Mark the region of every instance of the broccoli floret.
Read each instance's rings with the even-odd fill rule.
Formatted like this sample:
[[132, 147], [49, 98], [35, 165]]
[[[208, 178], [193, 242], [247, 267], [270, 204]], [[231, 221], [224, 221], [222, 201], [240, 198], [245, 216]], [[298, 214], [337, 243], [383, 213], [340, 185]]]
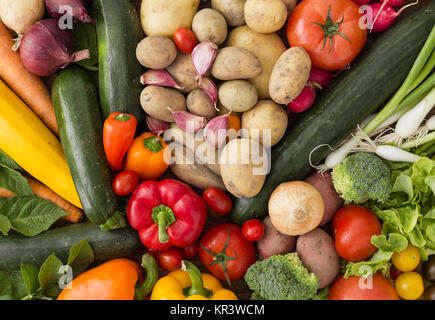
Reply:
[[344, 200], [357, 203], [362, 203], [370, 199], [376, 201], [383, 202], [387, 200], [392, 190], [392, 184], [391, 173], [387, 164], [379, 157], [371, 153], [360, 152], [349, 156], [339, 165], [332, 170], [332, 174], [333, 184], [336, 190]]
[[255, 299], [263, 298], [265, 300], [308, 300], [313, 298], [318, 290], [319, 284], [317, 276], [313, 273], [309, 273], [304, 266], [296, 253], [291, 253], [284, 255], [274, 255], [264, 260], [258, 261], [249, 267], [245, 275], [245, 281], [250, 289], [255, 291]]

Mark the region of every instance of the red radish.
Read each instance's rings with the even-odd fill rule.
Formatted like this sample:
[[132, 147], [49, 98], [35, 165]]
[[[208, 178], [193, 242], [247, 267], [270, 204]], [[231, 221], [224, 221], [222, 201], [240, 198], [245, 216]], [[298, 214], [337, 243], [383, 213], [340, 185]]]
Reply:
[[407, 5], [401, 8], [397, 13], [387, 2], [369, 4], [372, 9], [372, 16], [374, 19], [371, 30], [371, 32], [377, 33], [382, 32], [389, 28], [394, 22], [397, 17], [407, 8], [418, 3], [418, 1]]
[[306, 85], [299, 96], [294, 100], [287, 105], [288, 111], [295, 113], [300, 113], [305, 111], [310, 108], [313, 104], [316, 98], [316, 92], [314, 88], [310, 85]]
[[329, 71], [315, 67], [312, 67], [308, 81], [314, 83], [315, 85], [319, 84], [318, 85], [323, 88], [327, 86], [333, 78], [333, 74]]
[[36, 23], [28, 29], [23, 38], [21, 43], [20, 54], [22, 62], [27, 69], [34, 74], [41, 77], [48, 76], [54, 73], [60, 68], [65, 68], [69, 63], [78, 61], [89, 58], [89, 50], [84, 50], [73, 53], [74, 44], [73, 46], [74, 39], [72, 33], [68, 30], [60, 30], [57, 19], [42, 20]]
[[403, 5], [408, 1], [406, 0], [381, 0], [379, 1], [384, 2], [386, 1], [390, 6], [395, 7], [399, 7]]
[[367, 5], [372, 1], [370, 0], [353, 0], [353, 2], [354, 2], [358, 5], [360, 6]]
[[88, 23], [92, 21], [86, 9], [86, 7], [90, 0], [47, 0], [45, 1], [47, 10], [53, 18], [59, 18], [68, 13], [63, 8], [69, 8], [73, 17], [78, 20], [84, 23]]

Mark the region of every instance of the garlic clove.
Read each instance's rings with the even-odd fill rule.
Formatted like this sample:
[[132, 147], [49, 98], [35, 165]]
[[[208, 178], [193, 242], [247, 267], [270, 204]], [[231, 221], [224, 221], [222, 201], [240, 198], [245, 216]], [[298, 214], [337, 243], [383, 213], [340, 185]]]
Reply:
[[202, 77], [197, 77], [197, 79], [196, 80], [200, 88], [201, 89], [207, 94], [213, 103], [217, 111], [216, 107], [218, 99], [218, 91], [217, 87], [214, 82], [209, 78], [204, 76]]
[[207, 121], [205, 117], [198, 116], [185, 111], [173, 111], [172, 113], [174, 117], [174, 119], [177, 125], [184, 131], [188, 133], [196, 133], [206, 125]]
[[226, 136], [228, 128], [228, 114], [226, 115], [216, 117], [209, 121], [204, 130], [204, 135], [205, 139], [210, 147], [215, 148], [220, 148], [225, 144], [226, 140]]
[[205, 75], [210, 68], [214, 61], [217, 55], [218, 49], [217, 45], [211, 42], [202, 42], [196, 46], [192, 52], [192, 58], [194, 66], [199, 76]]
[[171, 75], [167, 72], [163, 70], [149, 70], [143, 74], [140, 78], [140, 80], [141, 84], [146, 85], [156, 85], [168, 87], [172, 87], [178, 89], [182, 89], [175, 81]]
[[148, 128], [151, 132], [156, 134], [160, 134], [167, 130], [169, 127], [169, 123], [158, 119], [156, 119], [150, 116], [146, 116], [146, 121]]

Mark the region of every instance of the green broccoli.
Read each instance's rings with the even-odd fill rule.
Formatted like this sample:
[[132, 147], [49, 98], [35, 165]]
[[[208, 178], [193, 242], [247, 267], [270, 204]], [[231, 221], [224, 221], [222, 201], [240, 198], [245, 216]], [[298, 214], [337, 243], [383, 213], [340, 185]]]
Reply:
[[245, 275], [245, 281], [250, 289], [254, 291], [254, 299], [275, 300], [305, 300], [312, 299], [316, 294], [319, 284], [317, 276], [313, 273], [309, 273], [304, 266], [296, 253], [291, 253], [284, 255], [274, 255], [264, 260], [258, 261], [249, 267]]
[[387, 200], [392, 190], [392, 182], [391, 173], [387, 164], [379, 157], [371, 153], [360, 152], [349, 156], [339, 165], [334, 168], [331, 173], [334, 187], [344, 200], [357, 203], [362, 203], [371, 199], [379, 202], [383, 202]]

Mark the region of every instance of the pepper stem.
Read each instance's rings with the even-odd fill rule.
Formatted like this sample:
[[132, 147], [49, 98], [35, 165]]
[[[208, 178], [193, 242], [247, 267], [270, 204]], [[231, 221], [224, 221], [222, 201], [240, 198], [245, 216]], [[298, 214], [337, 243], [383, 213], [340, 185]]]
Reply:
[[167, 232], [168, 227], [176, 221], [176, 219], [172, 209], [165, 205], [160, 205], [158, 206], [153, 208], [152, 213], [152, 218], [154, 222], [158, 224], [159, 238], [159, 242], [161, 243], [165, 243], [169, 241], [169, 236]]
[[196, 295], [200, 295], [205, 297], [210, 298], [212, 294], [212, 291], [208, 289], [204, 288], [203, 282], [202, 275], [199, 269], [192, 263], [186, 260], [183, 260], [181, 264], [181, 269], [186, 272], [187, 272], [191, 280], [192, 286], [187, 290], [186, 295], [189, 296]]
[[155, 137], [151, 137], [143, 140], [144, 146], [144, 147], [152, 152], [158, 152], [162, 150], [163, 149], [163, 145], [159, 139]]
[[150, 254], [144, 254], [142, 257], [142, 261], [141, 266], [146, 270], [147, 274], [145, 280], [141, 284], [137, 284], [135, 290], [135, 300], [144, 300], [147, 295], [151, 292], [158, 279], [158, 267], [156, 259]]

